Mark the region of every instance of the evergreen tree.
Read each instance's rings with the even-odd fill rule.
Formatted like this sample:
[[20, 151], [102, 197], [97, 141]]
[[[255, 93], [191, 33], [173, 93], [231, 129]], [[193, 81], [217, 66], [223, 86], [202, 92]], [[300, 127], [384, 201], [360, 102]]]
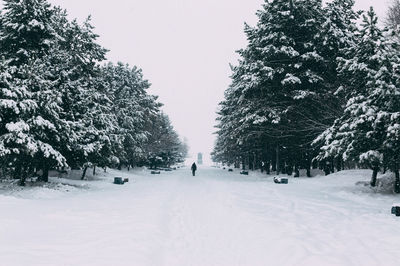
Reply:
[[[261, 158], [268, 165], [272, 163], [282, 170], [302, 167], [309, 168], [314, 149], [309, 144], [342, 113], [340, 98], [333, 94], [337, 80], [336, 59], [343, 48], [350, 46], [353, 39], [351, 34], [357, 14], [352, 11], [353, 0], [336, 0], [323, 8], [321, 0], [300, 0], [296, 1], [276, 0], [263, 4], [263, 10], [258, 12], [259, 22], [255, 28], [246, 26], [245, 30], [250, 45], [238, 52], [241, 57], [238, 66], [233, 68], [232, 83], [226, 94], [226, 100], [230, 109], [229, 115], [221, 114], [218, 147], [223, 143], [233, 143], [228, 149], [241, 150], [245, 157]], [[223, 136], [225, 127], [231, 129], [226, 131], [227, 136]], [[222, 153], [217, 149], [213, 154]], [[231, 132], [237, 132], [236, 136]]]
[[399, 24], [400, 26], [400, 1], [398, 0], [392, 0], [387, 12], [386, 17], [385, 23], [388, 27], [392, 27], [393, 28], [398, 26]]
[[388, 38], [378, 27], [375, 13], [372, 8], [364, 15], [359, 36], [359, 43], [347, 52], [347, 58], [341, 59], [340, 72], [348, 81], [339, 91], [349, 97], [343, 116], [336, 120], [333, 126], [326, 130], [318, 139], [325, 142], [318, 159], [325, 159], [329, 157], [342, 157], [344, 161], [354, 160], [373, 169], [371, 185], [375, 187], [377, 174], [382, 165], [386, 165], [398, 175], [398, 159], [396, 147], [397, 145], [396, 138], [390, 138], [391, 134], [396, 135], [396, 122], [392, 123], [392, 119], [399, 115], [399, 86], [396, 71], [399, 60], [398, 53], [398, 46], [392, 38]]
[[[28, 174], [33, 172], [39, 162], [46, 162], [55, 166], [65, 166], [66, 162], [64, 156], [50, 144], [48, 136], [58, 133], [53, 123], [42, 116], [43, 98], [47, 97], [46, 90], [47, 84], [41, 78], [31, 73], [31, 68], [26, 66], [14, 67], [10, 67], [6, 63], [2, 63], [0, 71], [1, 75], [0, 110], [1, 111], [0, 126], [0, 156], [9, 164], [5, 167], [14, 167], [14, 178], [21, 178], [21, 185], [23, 185]], [[29, 75], [30, 78], [19, 79], [15, 77], [15, 73], [24, 76]], [[40, 85], [40, 93], [31, 90], [34, 85]], [[52, 103], [45, 108], [52, 112]]]
[[[22, 177], [22, 185], [28, 169], [42, 169], [44, 173], [44, 180], [47, 181], [47, 166], [65, 166], [65, 158], [61, 155], [60, 150], [53, 146], [54, 140], [57, 140], [57, 127], [53, 122], [57, 121], [60, 101], [51, 81], [46, 65], [42, 63], [42, 58], [48, 56], [52, 47], [61, 38], [54, 30], [54, 11], [46, 1], [5, 1], [5, 12], [2, 16], [2, 28], [0, 34], [0, 52], [10, 65], [15, 67], [12, 74], [12, 82], [14, 89], [21, 86], [26, 91], [24, 99], [20, 94], [19, 102], [28, 100], [35, 104], [35, 108], [30, 110], [29, 115], [19, 112], [12, 119], [26, 123], [13, 133], [19, 136], [26, 134], [24, 141], [18, 140], [20, 150], [29, 151], [31, 159], [17, 157], [12, 160], [15, 171], [14, 177]], [[28, 161], [29, 167], [25, 166], [25, 171], [21, 171], [23, 161]], [[13, 132], [9, 131], [1, 137], [10, 138]]]
[[[97, 36], [90, 22], [90, 17], [82, 24], [68, 20], [66, 11], [58, 7], [53, 7], [45, 0], [32, 0], [10, 1], [6, 0], [4, 13], [0, 13], [0, 55], [2, 59], [0, 67], [0, 170], [10, 172], [24, 184], [26, 177], [42, 170], [41, 180], [48, 181], [48, 173], [50, 169], [67, 167], [76, 168], [83, 168], [82, 180], [89, 166], [110, 166], [133, 166], [149, 157], [151, 144], [148, 139], [156, 135], [165, 142], [153, 151], [161, 156], [165, 166], [183, 160], [187, 151], [165, 115], [160, 115], [160, 105], [156, 97], [148, 94], [149, 82], [144, 79], [140, 69], [119, 63], [115, 65], [109, 64], [100, 68], [99, 63], [105, 59], [106, 50], [97, 43]], [[158, 129], [150, 128], [157, 123]]]
[[118, 158], [120, 164], [135, 166], [144, 156], [143, 146], [147, 139], [149, 133], [146, 130], [145, 125], [147, 120], [152, 118], [158, 111], [160, 104], [156, 102], [155, 96], [148, 95], [146, 91], [150, 85], [147, 80], [144, 80], [141, 70], [135, 67], [131, 68], [127, 65], [120, 63], [116, 65], [109, 63], [103, 67], [101, 71], [102, 85], [100, 89], [108, 96], [112, 103], [111, 111], [115, 117], [117, 125], [116, 130], [113, 132], [114, 136], [114, 144], [112, 148], [115, 154]]
[[162, 113], [158, 113], [156, 119], [153, 120], [150, 127], [148, 128], [149, 132], [149, 136], [147, 142], [145, 143], [144, 150], [147, 156], [145, 164], [148, 164], [152, 168], [156, 168], [160, 166], [170, 167], [172, 164], [183, 162], [187, 154], [186, 154], [184, 145], [173, 128], [168, 117]]
[[3, 56], [10, 59], [10, 64], [14, 64], [18, 65], [26, 63], [34, 58], [39, 58], [48, 52], [54, 40], [60, 38], [53, 27], [53, 10], [50, 5], [46, 0], [23, 0], [19, 1], [11, 0], [4, 0], [4, 12], [2, 16], [2, 25], [0, 33], [0, 51]]
[[92, 80], [96, 74], [96, 64], [103, 59], [106, 51], [95, 42], [97, 36], [92, 32], [93, 28], [87, 20], [81, 27], [74, 20], [71, 24], [66, 17], [66, 12], [59, 8], [52, 8], [45, 0], [24, 0], [22, 1], [5, 1], [5, 12], [2, 17], [3, 25], [0, 35], [1, 52], [11, 65], [19, 66], [13, 74], [15, 81], [19, 81], [25, 88], [36, 105], [35, 112], [31, 113], [30, 125], [30, 131], [35, 140], [43, 143], [43, 147], [47, 145], [49, 149], [65, 155], [55, 160], [46, 160], [49, 156], [47, 151], [35, 152], [35, 168], [43, 169], [43, 180], [47, 182], [48, 168], [58, 166], [65, 166], [65, 158], [72, 167], [81, 166], [88, 161], [90, 154], [99, 152], [106, 137], [93, 125], [95, 106], [100, 104], [98, 99], [102, 98], [94, 88]]
[[[108, 99], [96, 88], [97, 82], [96, 77], [101, 73], [97, 64], [105, 59], [106, 50], [96, 43], [97, 36], [93, 31], [93, 27], [90, 23], [90, 18], [80, 25], [75, 21], [70, 22], [66, 21], [61, 17], [58, 21], [66, 23], [58, 26], [63, 29], [63, 39], [59, 43], [57, 48], [60, 52], [54, 59], [56, 68], [55, 71], [62, 74], [57, 76], [57, 90], [61, 92], [62, 106], [61, 119], [67, 121], [68, 126], [66, 130], [67, 138], [62, 141], [67, 144], [63, 146], [63, 154], [65, 154], [69, 165], [74, 168], [84, 167], [85, 170], [92, 162], [98, 153], [100, 154], [105, 145], [109, 145], [109, 140], [104, 131], [104, 123], [101, 125], [99, 116], [107, 110], [99, 111], [103, 108], [107, 109], [107, 104]], [[62, 12], [58, 14], [64, 16]]]

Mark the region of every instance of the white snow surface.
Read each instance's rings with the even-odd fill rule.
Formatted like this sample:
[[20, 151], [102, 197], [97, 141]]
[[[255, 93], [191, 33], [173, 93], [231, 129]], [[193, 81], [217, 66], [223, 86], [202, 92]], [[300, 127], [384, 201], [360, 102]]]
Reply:
[[[273, 265], [400, 265], [400, 218], [391, 214], [392, 203], [400, 201], [398, 195], [377, 193], [366, 186], [354, 185], [359, 181], [368, 181], [372, 171], [359, 170], [345, 171], [325, 177], [305, 178], [289, 178], [289, 184], [275, 184], [272, 177], [252, 172], [247, 176], [240, 175], [238, 169], [233, 172], [215, 168], [200, 167], [193, 178], [188, 168], [152, 175], [146, 170], [123, 172], [111, 170], [108, 175], [93, 181], [80, 181], [52, 178], [51, 183], [43, 187], [31, 187], [10, 192], [0, 189], [0, 266], [27, 265], [190, 265]], [[130, 182], [123, 185], [112, 185], [112, 176], [129, 177]]]

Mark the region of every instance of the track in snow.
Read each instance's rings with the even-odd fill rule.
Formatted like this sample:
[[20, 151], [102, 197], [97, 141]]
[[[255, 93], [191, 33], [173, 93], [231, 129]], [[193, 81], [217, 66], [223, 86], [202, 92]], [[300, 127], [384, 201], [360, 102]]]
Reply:
[[398, 250], [400, 246], [400, 220], [389, 214], [394, 196], [360, 193], [354, 183], [363, 178], [364, 172], [351, 171], [344, 176], [338, 175], [331, 177], [290, 179], [289, 185], [277, 185], [272, 182], [272, 178], [255, 174], [248, 177], [214, 168], [200, 168], [196, 177], [192, 177], [188, 168], [155, 176], [145, 172], [133, 176], [129, 173], [123, 173], [132, 180], [123, 186], [100, 182], [94, 190], [73, 192], [52, 197], [20, 198], [0, 196], [0, 265], [203, 265], [400, 265]]

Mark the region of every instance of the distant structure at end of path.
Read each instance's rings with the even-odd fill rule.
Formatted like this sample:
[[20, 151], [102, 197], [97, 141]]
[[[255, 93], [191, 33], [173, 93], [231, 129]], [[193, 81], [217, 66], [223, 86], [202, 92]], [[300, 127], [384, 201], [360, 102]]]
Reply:
[[202, 165], [203, 163], [203, 157], [202, 153], [198, 153], [197, 157], [197, 161], [199, 165]]

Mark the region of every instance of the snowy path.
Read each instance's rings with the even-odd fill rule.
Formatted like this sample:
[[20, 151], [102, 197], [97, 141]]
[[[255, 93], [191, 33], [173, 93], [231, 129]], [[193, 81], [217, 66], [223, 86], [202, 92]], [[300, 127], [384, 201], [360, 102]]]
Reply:
[[249, 265], [400, 265], [400, 218], [390, 215], [391, 204], [399, 198], [395, 196], [365, 193], [353, 184], [360, 180], [365, 172], [360, 171], [348, 172], [346, 176], [336, 175], [329, 178], [291, 179], [288, 185], [273, 184], [272, 178], [255, 174], [247, 177], [217, 169], [199, 169], [197, 177], [191, 177], [188, 170], [162, 173], [159, 177], [144, 172], [134, 176], [125, 173], [133, 182], [118, 186], [101, 181], [91, 190], [80, 190], [56, 194], [31, 192], [14, 197], [0, 195], [0, 266], [21, 265]]

